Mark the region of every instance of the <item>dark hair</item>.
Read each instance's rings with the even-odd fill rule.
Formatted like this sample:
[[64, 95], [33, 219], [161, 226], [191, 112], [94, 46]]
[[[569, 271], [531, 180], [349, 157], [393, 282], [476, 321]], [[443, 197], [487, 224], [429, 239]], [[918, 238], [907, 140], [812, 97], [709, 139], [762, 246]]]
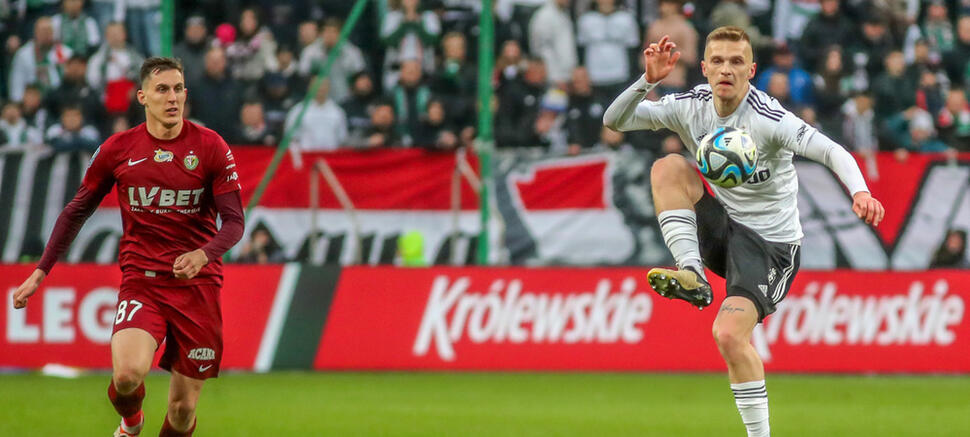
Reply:
[[152, 75], [168, 70], [176, 70], [182, 73], [184, 73], [182, 64], [180, 60], [176, 58], [166, 57], [159, 57], [155, 56], [145, 60], [142, 65], [140, 71], [140, 84], [142, 84]]

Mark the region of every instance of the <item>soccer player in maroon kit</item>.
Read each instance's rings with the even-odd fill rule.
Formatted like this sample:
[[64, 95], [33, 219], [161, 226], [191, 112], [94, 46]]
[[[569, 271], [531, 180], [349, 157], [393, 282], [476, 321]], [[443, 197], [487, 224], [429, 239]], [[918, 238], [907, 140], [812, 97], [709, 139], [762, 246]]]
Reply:
[[[159, 436], [191, 436], [196, 426], [195, 409], [205, 379], [218, 376], [222, 354], [222, 325], [220, 295], [222, 280], [221, 256], [241, 238], [245, 226], [234, 159], [225, 141], [216, 132], [182, 119], [186, 93], [181, 63], [171, 58], [148, 58], [141, 67], [138, 101], [145, 106], [146, 123], [108, 138], [94, 155], [78, 192], [59, 217], [38, 267], [14, 294], [14, 308], [24, 308], [54, 264], [67, 250], [80, 228], [113, 186], [117, 186], [124, 231], [120, 244], [119, 262], [123, 273], [111, 345], [113, 372], [107, 395], [122, 418], [114, 436], [138, 436], [145, 422], [141, 407], [145, 394], [144, 381], [160, 343], [167, 341], [159, 366], [171, 372], [168, 408]], [[222, 218], [222, 228], [216, 228], [217, 212]]]

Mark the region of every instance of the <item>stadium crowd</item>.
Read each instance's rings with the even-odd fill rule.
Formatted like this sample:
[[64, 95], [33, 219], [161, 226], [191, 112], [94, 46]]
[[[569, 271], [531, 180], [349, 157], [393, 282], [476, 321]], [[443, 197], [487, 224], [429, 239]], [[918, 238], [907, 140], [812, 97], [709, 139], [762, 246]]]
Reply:
[[[577, 153], [585, 149], [631, 147], [666, 153], [683, 151], [680, 140], [668, 132], [621, 134], [601, 127], [603, 109], [642, 69], [640, 53], [645, 43], [669, 34], [682, 53], [677, 70], [657, 89], [662, 93], [683, 91], [702, 80], [699, 66], [704, 35], [716, 26], [737, 25], [749, 30], [759, 63], [755, 85], [856, 153], [892, 150], [903, 160], [909, 152], [949, 152], [970, 150], [970, 111], [965, 90], [970, 78], [970, 0], [728, 0], [685, 3], [680, 0], [495, 0], [496, 30], [494, 85], [495, 136], [498, 147], [543, 147], [554, 153]], [[329, 77], [310, 102], [293, 144], [302, 149], [363, 148], [393, 146], [450, 149], [471, 143], [476, 131], [477, 43], [481, 2], [477, 0], [373, 0], [333, 64]], [[160, 0], [23, 0], [0, 2], [0, 35], [4, 42], [0, 145], [45, 144], [56, 150], [93, 150], [105, 137], [141, 122], [144, 115], [134, 98], [138, 69], [144, 57], [161, 54]], [[176, 1], [174, 55], [183, 60], [189, 93], [187, 116], [218, 131], [232, 143], [276, 145], [298, 112], [311, 79], [327, 59], [354, 2], [337, 0], [251, 1]]]

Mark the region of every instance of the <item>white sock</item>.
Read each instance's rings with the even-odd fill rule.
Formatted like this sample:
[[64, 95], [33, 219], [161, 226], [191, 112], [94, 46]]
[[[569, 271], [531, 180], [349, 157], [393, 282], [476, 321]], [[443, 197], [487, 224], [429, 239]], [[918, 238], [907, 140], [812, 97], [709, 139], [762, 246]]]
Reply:
[[704, 271], [700, 253], [697, 232], [696, 216], [694, 211], [688, 209], [662, 211], [658, 216], [659, 223], [664, 240], [671, 252], [678, 268], [693, 267], [703, 276]]
[[730, 384], [732, 390], [734, 394], [737, 407], [747, 431], [748, 437], [769, 437], [770, 435], [768, 402], [766, 388], [764, 380], [759, 380], [734, 384]]

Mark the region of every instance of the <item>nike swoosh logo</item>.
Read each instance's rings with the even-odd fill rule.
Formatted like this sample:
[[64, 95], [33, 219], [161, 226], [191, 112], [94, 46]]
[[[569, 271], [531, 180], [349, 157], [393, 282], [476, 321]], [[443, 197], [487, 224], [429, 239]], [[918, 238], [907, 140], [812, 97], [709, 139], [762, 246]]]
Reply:
[[147, 158], [143, 158], [139, 160], [135, 161], [133, 161], [129, 158], [128, 162], [128, 166], [132, 166], [140, 163], [146, 160], [147, 160]]
[[209, 368], [213, 367], [213, 365], [209, 365], [207, 366], [200, 366], [199, 368], [199, 372], [202, 373], [209, 369]]

